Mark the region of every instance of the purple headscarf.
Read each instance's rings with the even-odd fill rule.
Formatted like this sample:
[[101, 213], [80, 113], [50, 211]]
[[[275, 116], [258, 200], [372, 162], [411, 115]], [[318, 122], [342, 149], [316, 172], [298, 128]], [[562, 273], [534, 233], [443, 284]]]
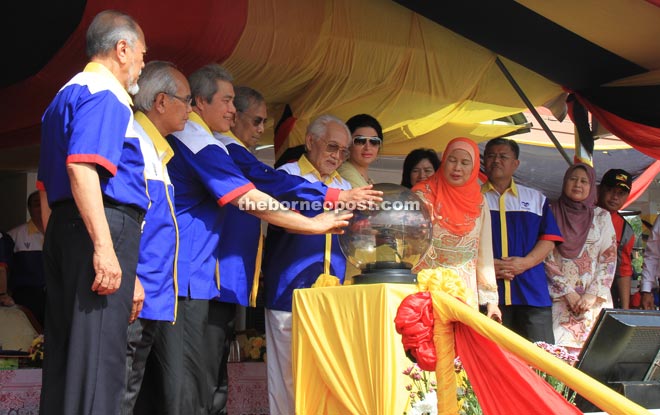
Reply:
[[[558, 201], [551, 206], [554, 216], [564, 239], [564, 242], [558, 246], [559, 253], [565, 258], [570, 259], [577, 257], [585, 244], [589, 230], [592, 224], [594, 215], [594, 209], [597, 199], [596, 191], [595, 170], [590, 166], [582, 163], [578, 163], [568, 168], [564, 176], [562, 188], [562, 193]], [[573, 201], [564, 191], [569, 178], [577, 168], [581, 168], [586, 171], [590, 184], [589, 194], [586, 199], [580, 202]]]

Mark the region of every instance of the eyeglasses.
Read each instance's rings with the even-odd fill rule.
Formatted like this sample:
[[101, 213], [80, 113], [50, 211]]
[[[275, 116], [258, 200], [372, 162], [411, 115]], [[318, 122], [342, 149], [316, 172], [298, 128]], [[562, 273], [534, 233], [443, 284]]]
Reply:
[[368, 141], [371, 146], [378, 147], [382, 144], [382, 139], [379, 137], [372, 137], [362, 136], [358, 135], [353, 138], [353, 145], [358, 146], [362, 146], [366, 145], [367, 141]]
[[248, 114], [243, 112], [237, 111], [242, 114], [243, 114], [247, 117], [250, 118], [251, 122], [254, 127], [257, 127], [263, 124], [264, 126], [268, 119], [258, 116], [252, 117]]
[[191, 105], [193, 99], [191, 95], [189, 95], [185, 97], [181, 97], [175, 94], [166, 93], [165, 91], [165, 94], [169, 96], [178, 100], [186, 105]]
[[348, 148], [344, 147], [341, 146], [334, 142], [329, 142], [325, 140], [327, 139], [320, 139], [326, 143], [325, 152], [330, 154], [334, 154], [339, 153], [339, 155], [342, 160], [346, 160], [350, 156], [350, 152]]
[[490, 154], [486, 154], [485, 157], [488, 160], [495, 160], [499, 158], [500, 160], [505, 161], [506, 161], [513, 158], [511, 155], [507, 154], [503, 154], [489, 153]]

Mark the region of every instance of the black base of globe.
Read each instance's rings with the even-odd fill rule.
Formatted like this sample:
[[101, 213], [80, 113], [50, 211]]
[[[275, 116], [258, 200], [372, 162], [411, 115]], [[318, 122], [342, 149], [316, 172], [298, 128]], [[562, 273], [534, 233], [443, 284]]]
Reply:
[[353, 284], [396, 283], [413, 284], [417, 284], [416, 275], [411, 272], [412, 265], [410, 263], [402, 262], [379, 261], [377, 262], [367, 264], [363, 270], [362, 274], [353, 277]]

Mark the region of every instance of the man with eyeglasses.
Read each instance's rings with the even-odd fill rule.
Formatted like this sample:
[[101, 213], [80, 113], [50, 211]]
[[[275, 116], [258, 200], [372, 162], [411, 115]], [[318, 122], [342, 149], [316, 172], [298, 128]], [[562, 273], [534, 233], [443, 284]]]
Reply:
[[[230, 156], [246, 177], [252, 181], [258, 189], [281, 201], [290, 202], [304, 201], [333, 206], [338, 202], [348, 202], [379, 201], [383, 192], [370, 190], [372, 186], [349, 190], [341, 190], [329, 187], [322, 182], [311, 182], [299, 176], [275, 169], [259, 161], [250, 150], [255, 148], [264, 131], [267, 112], [265, 99], [257, 90], [244, 86], [235, 88], [234, 104], [236, 108], [235, 122], [228, 133], [214, 133], [215, 137], [225, 145]], [[221, 278], [220, 300], [226, 303], [255, 306], [260, 272], [262, 235], [260, 220], [236, 207], [228, 206], [219, 248], [219, 267], [232, 278]]]
[[190, 74], [189, 82], [193, 99], [193, 109], [183, 130], [168, 136], [167, 140], [174, 150], [174, 156], [168, 165], [168, 170], [176, 191], [175, 202], [180, 241], [177, 267], [178, 301], [177, 323], [162, 331], [165, 343], [183, 342], [183, 368], [181, 402], [178, 414], [197, 414], [223, 411], [226, 403], [226, 384], [220, 384], [222, 359], [228, 346], [228, 337], [232, 328], [234, 305], [220, 301], [222, 279], [233, 277], [219, 267], [219, 246], [227, 210], [223, 208], [228, 204], [243, 207], [246, 212], [266, 221], [299, 232], [316, 234], [333, 233], [346, 226], [351, 215], [333, 212], [312, 217], [306, 217], [287, 208], [268, 195], [258, 190], [244, 175], [231, 159], [225, 146], [213, 136], [214, 132], [223, 133], [229, 131], [235, 117], [234, 94], [231, 75], [218, 64], [209, 64]]
[[[230, 156], [246, 177], [260, 190], [283, 202], [294, 203], [302, 201], [325, 204], [329, 207], [344, 203], [375, 202], [381, 201], [382, 192], [371, 190], [372, 186], [348, 190], [342, 190], [328, 186], [322, 181], [311, 182], [304, 178], [281, 170], [276, 170], [258, 160], [250, 150], [255, 148], [263, 132], [267, 114], [265, 99], [258, 91], [241, 85], [235, 89], [234, 104], [236, 108], [235, 122], [228, 133], [214, 133], [215, 137], [225, 145]], [[228, 206], [222, 233], [228, 236], [220, 239], [220, 268], [233, 277], [221, 279], [220, 301], [239, 304], [244, 306], [255, 305], [260, 267], [261, 255], [259, 247], [261, 235], [260, 221], [255, 217], [234, 206]], [[243, 237], [235, 238], [239, 234]]]
[[226, 136], [238, 139], [225, 142], [238, 145], [247, 149], [250, 153], [254, 152], [265, 129], [267, 118], [267, 106], [264, 98], [261, 93], [247, 86], [235, 87], [234, 105], [236, 109], [235, 119], [230, 132]]
[[[291, 347], [291, 337], [292, 297], [294, 289], [311, 287], [319, 278], [319, 284], [329, 274], [337, 277], [336, 283], [344, 282], [346, 260], [342, 253], [336, 236], [331, 237], [304, 235], [296, 235], [276, 226], [270, 226], [265, 244], [263, 266], [266, 300], [266, 330], [268, 353], [268, 385], [270, 414], [295, 414], [293, 390]], [[311, 182], [322, 182], [333, 188], [347, 190], [351, 188], [350, 184], [337, 173], [337, 169], [349, 157], [350, 132], [342, 121], [331, 115], [322, 115], [309, 124], [305, 137], [305, 145], [306, 153], [296, 162], [285, 164], [278, 169], [304, 178]], [[320, 207], [310, 206], [311, 209], [300, 212], [306, 215], [318, 214]], [[324, 262], [328, 264], [325, 270]]]
[[481, 188], [491, 212], [491, 221], [496, 274], [500, 306], [504, 325], [532, 342], [542, 341], [552, 344], [554, 340], [552, 324], [552, 303], [549, 293], [543, 260], [557, 243], [564, 241], [545, 196], [535, 190], [515, 183], [513, 175], [519, 165], [519, 146], [515, 141], [503, 138], [494, 138], [487, 143], [484, 152], [485, 168], [488, 180]]
[[[144, 172], [150, 204], [145, 217], [137, 267], [136, 292], [142, 291], [143, 304], [134, 304], [128, 329], [126, 372], [127, 385], [122, 401], [121, 414], [132, 415], [141, 386], [147, 360], [160, 327], [172, 324], [176, 319], [176, 307], [177, 291], [175, 282], [178, 240], [174, 204], [174, 190], [165, 164], [173, 157], [173, 151], [164, 137], [172, 133], [183, 129], [191, 109], [190, 90], [187, 79], [172, 63], [153, 60], [146, 65], [138, 81], [139, 91], [134, 98], [135, 107], [134, 126], [138, 134], [145, 164]], [[152, 377], [152, 382], [179, 382], [182, 368], [158, 365], [157, 376]], [[145, 387], [154, 387], [154, 396], [158, 396], [158, 413], [166, 413], [165, 407], [178, 407], [179, 397], [166, 395], [155, 385], [145, 385]], [[153, 351], [158, 356], [161, 350], [157, 343]]]

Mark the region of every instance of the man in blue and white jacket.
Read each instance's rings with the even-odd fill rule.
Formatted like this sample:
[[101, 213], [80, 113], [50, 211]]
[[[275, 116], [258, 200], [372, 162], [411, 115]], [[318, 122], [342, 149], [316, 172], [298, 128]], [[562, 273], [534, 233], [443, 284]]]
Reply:
[[[174, 190], [168, 174], [167, 163], [175, 155], [164, 136], [183, 129], [191, 111], [191, 95], [187, 79], [172, 63], [154, 60], [146, 65], [138, 81], [139, 91], [134, 98], [136, 111], [134, 123], [144, 160], [144, 173], [150, 205], [146, 213], [139, 253], [137, 270], [136, 291], [144, 290], [143, 306], [138, 319], [129, 324], [126, 368], [127, 384], [122, 403], [122, 414], [133, 414], [135, 403], [140, 390], [147, 360], [159, 327], [172, 324], [176, 319], [177, 296], [176, 265], [178, 258], [178, 231], [174, 206]], [[158, 365], [159, 376], [151, 377], [157, 382], [179, 382], [181, 375], [180, 367], [163, 365]], [[179, 402], [177, 394], [168, 395], [163, 392], [165, 388], [150, 384], [163, 407], [177, 407]], [[162, 348], [156, 343], [154, 361], [157, 365]], [[131, 321], [138, 315], [132, 314]]]
[[[329, 262], [329, 273], [343, 282], [346, 268], [346, 260], [341, 250], [336, 236], [329, 237], [317, 235], [299, 235], [288, 232], [280, 227], [270, 226], [266, 240], [263, 267], [266, 296], [266, 330], [268, 350], [268, 383], [270, 412], [282, 414], [295, 412], [293, 385], [291, 346], [292, 308], [293, 290], [300, 288], [310, 288], [320, 275], [326, 273], [324, 263]], [[335, 116], [323, 115], [313, 121], [308, 127], [305, 140], [306, 152], [298, 161], [283, 165], [279, 169], [304, 178], [310, 182], [322, 182], [329, 187], [344, 190], [349, 190], [352, 186], [337, 173], [339, 166], [348, 158], [351, 135], [345, 124]], [[313, 206], [300, 212], [305, 215], [316, 215], [323, 207]]]

